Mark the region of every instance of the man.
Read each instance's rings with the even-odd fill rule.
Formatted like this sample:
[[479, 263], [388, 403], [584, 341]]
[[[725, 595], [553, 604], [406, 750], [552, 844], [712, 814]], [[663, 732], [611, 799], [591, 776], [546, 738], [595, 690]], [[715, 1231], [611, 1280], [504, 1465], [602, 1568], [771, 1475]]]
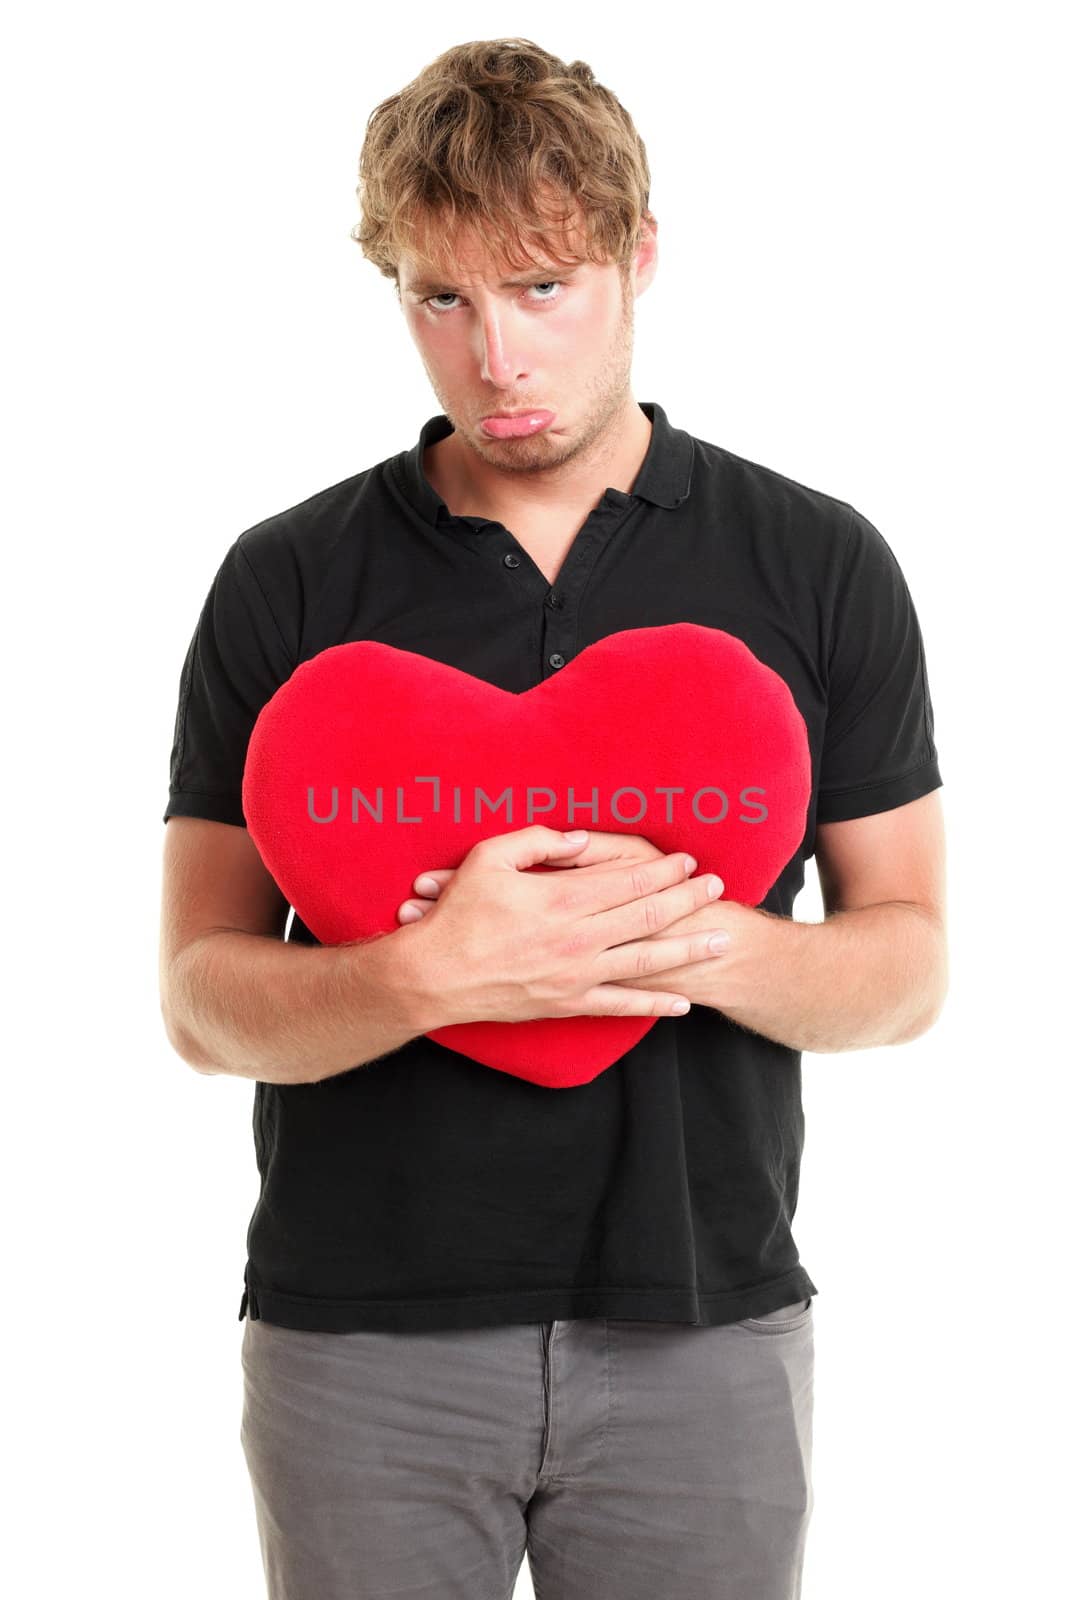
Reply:
[[[161, 954], [162, 1009], [172, 1044], [196, 1070], [255, 1079], [254, 1134], [262, 1187], [246, 1241], [243, 1431], [270, 1594], [330, 1600], [359, 1595], [507, 1597], [526, 1552], [541, 1600], [780, 1600], [798, 1595], [812, 1495], [813, 1294], [792, 1238], [803, 1136], [799, 1053], [907, 1042], [931, 1026], [945, 998], [944, 851], [933, 721], [919, 624], [901, 571], [880, 533], [854, 507], [690, 435], [630, 389], [634, 303], [655, 277], [657, 246], [642, 145], [624, 111], [581, 62], [566, 65], [527, 40], [479, 41], [448, 51], [372, 118], [363, 155], [363, 250], [390, 278], [440, 407], [414, 446], [249, 529], [232, 545], [214, 579], [183, 668], [171, 761]], [[455, 869], [427, 860], [389, 934], [325, 949], [289, 911], [246, 832], [240, 799], [245, 747], [258, 711], [301, 661], [348, 639], [371, 638], [442, 661], [517, 694], [554, 675], [590, 644], [620, 630], [680, 621], [729, 630], [787, 681], [808, 728], [814, 782], [805, 841], [758, 909], [724, 899], [722, 881], [633, 834], [519, 826], [479, 842]], [[555, 1092], [480, 1065], [425, 1036], [448, 1022], [595, 1014], [658, 1018], [636, 1047], [583, 1087]], [[827, 920], [794, 924], [790, 909], [814, 853]], [[539, 152], [572, 149], [571, 182], [548, 178]]]

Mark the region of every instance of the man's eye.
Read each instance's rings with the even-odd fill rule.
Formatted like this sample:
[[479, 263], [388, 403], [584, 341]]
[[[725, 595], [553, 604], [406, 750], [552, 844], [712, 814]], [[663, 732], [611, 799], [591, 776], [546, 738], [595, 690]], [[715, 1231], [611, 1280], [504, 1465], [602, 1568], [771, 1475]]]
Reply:
[[[560, 298], [564, 285], [563, 280], [544, 280], [539, 283], [528, 286], [528, 290], [538, 290], [548, 288], [556, 288], [561, 292], [548, 296], [534, 295], [536, 303], [551, 303]], [[441, 291], [434, 295], [422, 297], [420, 303], [427, 304], [437, 300], [446, 299], [456, 300], [460, 297], [455, 292], [447, 291]], [[448, 310], [450, 307], [433, 307], [433, 309]]]

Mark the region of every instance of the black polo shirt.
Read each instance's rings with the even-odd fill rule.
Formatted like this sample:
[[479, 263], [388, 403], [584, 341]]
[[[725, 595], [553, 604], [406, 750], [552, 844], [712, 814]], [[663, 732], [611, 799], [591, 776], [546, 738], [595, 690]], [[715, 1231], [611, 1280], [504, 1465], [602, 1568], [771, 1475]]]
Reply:
[[[484, 517], [453, 516], [422, 474], [422, 449], [452, 430], [444, 414], [427, 421], [416, 445], [245, 530], [228, 549], [212, 583], [181, 671], [166, 816], [191, 815], [242, 826], [241, 786], [247, 741], [260, 708], [301, 663], [337, 643], [373, 639], [436, 659], [516, 694], [565, 669], [581, 649], [616, 631], [685, 621], [732, 632], [788, 682], [809, 731], [813, 788], [805, 840], [760, 905], [790, 917], [819, 822], [849, 819], [898, 807], [941, 785], [922, 639], [905, 578], [881, 533], [849, 504], [673, 427], [659, 404], [641, 403], [654, 431], [632, 492], [606, 487], [551, 585], [508, 529]], [[555, 1319], [616, 1318], [712, 1325], [763, 1314], [817, 1292], [792, 1239], [804, 1132], [800, 1054], [698, 1005], [682, 1018], [662, 1018], [628, 1053], [584, 1086], [554, 1091], [482, 1065], [422, 1035], [383, 1057], [311, 1085], [255, 1084], [252, 1129], [262, 1189], [248, 1227], [245, 1290], [238, 1313], [291, 1327], [326, 1331], [447, 1329]], [[294, 912], [289, 938], [317, 943]]]

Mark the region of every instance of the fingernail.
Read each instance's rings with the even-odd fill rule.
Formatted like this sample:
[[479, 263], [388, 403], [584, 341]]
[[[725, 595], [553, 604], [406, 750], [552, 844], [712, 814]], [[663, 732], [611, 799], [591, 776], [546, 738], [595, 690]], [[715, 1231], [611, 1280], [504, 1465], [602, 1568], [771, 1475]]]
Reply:
[[672, 1013], [680, 1015], [688, 1012], [690, 1008], [690, 1003], [685, 1000], [675, 1001], [671, 1007]]
[[720, 878], [712, 876], [706, 880], [706, 885], [707, 893], [709, 898], [718, 897], [721, 893], [724, 887], [723, 882]]
[[415, 881], [414, 886], [424, 892], [431, 893], [439, 887], [437, 880], [428, 875], [420, 875]]
[[424, 913], [420, 907], [411, 905], [402, 907], [400, 914], [401, 920], [409, 920], [418, 919], [422, 917]]
[[728, 933], [722, 931], [717, 931], [708, 937], [707, 944], [708, 951], [718, 953], [728, 948], [730, 942]]
[[687, 872], [693, 872], [697, 865], [696, 858], [687, 854], [685, 857], [685, 865]]

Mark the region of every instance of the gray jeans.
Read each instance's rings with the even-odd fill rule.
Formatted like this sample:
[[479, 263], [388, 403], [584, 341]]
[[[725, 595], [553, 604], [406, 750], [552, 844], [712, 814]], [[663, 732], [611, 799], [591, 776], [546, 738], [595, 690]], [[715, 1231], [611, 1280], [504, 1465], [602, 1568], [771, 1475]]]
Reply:
[[539, 1600], [799, 1600], [804, 1546], [812, 1506], [813, 1312], [810, 1298], [768, 1315], [719, 1326], [590, 1319], [518, 1324], [461, 1331], [317, 1333], [246, 1319], [241, 1350], [244, 1400], [240, 1438], [251, 1477], [268, 1600], [509, 1600], [524, 1556]]

